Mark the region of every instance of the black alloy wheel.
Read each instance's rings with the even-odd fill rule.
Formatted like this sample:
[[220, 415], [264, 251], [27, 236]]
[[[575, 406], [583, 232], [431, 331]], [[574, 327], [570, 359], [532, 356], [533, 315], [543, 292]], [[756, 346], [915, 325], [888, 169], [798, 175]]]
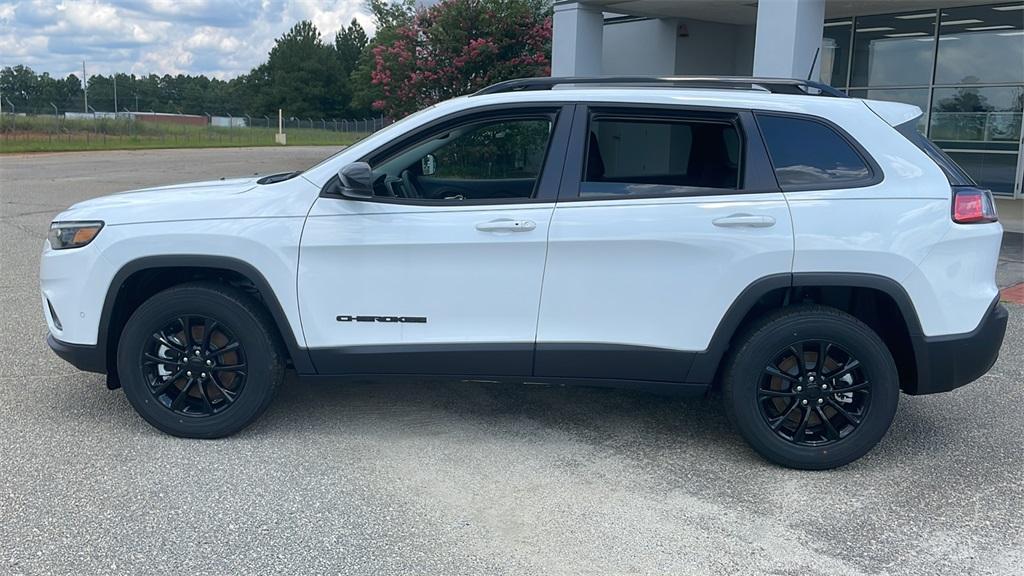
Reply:
[[870, 407], [871, 384], [861, 363], [839, 344], [825, 340], [805, 340], [785, 348], [765, 367], [758, 391], [758, 402], [762, 416], [774, 432], [786, 441], [805, 446], [823, 446], [839, 441], [853, 433], [865, 418]]
[[211, 281], [197, 281], [174, 286], [153, 295], [133, 311], [119, 337], [117, 352], [117, 370], [125, 395], [140, 416], [160, 430], [172, 435], [191, 438], [220, 438], [241, 431], [264, 412], [284, 379], [286, 356], [276, 325], [262, 302], [248, 293], [228, 285]]
[[787, 467], [812, 470], [830, 469], [845, 465], [868, 453], [884, 436], [894, 418], [900, 395], [899, 373], [889, 347], [872, 328], [847, 312], [816, 304], [799, 304], [771, 311], [752, 322], [736, 339], [722, 378], [723, 402], [729, 419], [752, 448], [768, 460]]
[[216, 319], [199, 315], [186, 315], [175, 318], [154, 332], [141, 355], [142, 369], [152, 394], [161, 404], [177, 414], [193, 417], [212, 416], [230, 408], [245, 386], [247, 371], [245, 351], [230, 329]]

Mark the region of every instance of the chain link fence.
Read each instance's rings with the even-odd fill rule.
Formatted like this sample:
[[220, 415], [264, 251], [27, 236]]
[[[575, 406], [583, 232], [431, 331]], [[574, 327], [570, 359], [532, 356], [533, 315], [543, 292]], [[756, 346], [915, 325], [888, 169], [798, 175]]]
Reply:
[[[20, 111], [5, 102], [0, 119], [0, 151], [32, 151], [119, 148], [140, 148], [273, 145], [278, 128], [277, 116], [236, 116], [207, 113], [202, 115], [166, 114], [151, 112], [93, 112], [61, 111], [55, 107], [47, 114], [37, 110]], [[379, 116], [366, 118], [286, 117], [282, 124], [290, 145], [346, 145], [391, 123], [390, 119]]]

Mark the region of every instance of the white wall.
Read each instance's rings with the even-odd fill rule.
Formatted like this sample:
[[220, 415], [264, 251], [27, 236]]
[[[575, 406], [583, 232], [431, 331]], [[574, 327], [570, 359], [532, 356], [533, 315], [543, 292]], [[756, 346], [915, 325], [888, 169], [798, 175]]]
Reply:
[[669, 19], [646, 19], [620, 22], [607, 22], [604, 27], [602, 54], [602, 73], [606, 75], [653, 75], [660, 76], [676, 74], [676, 51], [675, 47], [676, 35], [676, 21]]
[[[601, 72], [606, 75], [750, 75], [752, 71], [755, 36], [755, 26], [732, 25], [689, 19], [644, 19], [617, 22], [611, 21], [604, 23]], [[685, 25], [687, 36], [678, 36], [680, 24]]]
[[676, 41], [675, 73], [683, 75], [750, 75], [753, 63], [754, 35], [754, 27], [719, 23], [688, 19], [678, 21], [686, 26], [688, 36], [678, 37]]

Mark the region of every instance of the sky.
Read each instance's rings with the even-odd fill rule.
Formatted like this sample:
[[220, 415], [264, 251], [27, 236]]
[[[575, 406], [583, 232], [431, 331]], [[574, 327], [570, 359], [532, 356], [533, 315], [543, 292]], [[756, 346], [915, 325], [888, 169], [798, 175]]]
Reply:
[[245, 73], [265, 60], [273, 42], [299, 20], [309, 19], [317, 26], [325, 40], [332, 41], [336, 31], [355, 17], [370, 35], [373, 27], [362, 0], [0, 0], [0, 67], [24, 64], [38, 73], [47, 72], [60, 78], [72, 72], [81, 77], [83, 59], [89, 75], [119, 72], [139, 74], [199, 74], [226, 79]]

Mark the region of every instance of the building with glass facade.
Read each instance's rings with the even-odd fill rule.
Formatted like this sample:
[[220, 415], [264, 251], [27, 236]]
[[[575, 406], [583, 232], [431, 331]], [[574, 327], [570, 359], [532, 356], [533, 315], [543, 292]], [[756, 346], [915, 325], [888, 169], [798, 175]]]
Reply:
[[919, 128], [944, 149], [980, 183], [999, 194], [1010, 195], [1019, 192], [1022, 114], [1024, 103], [1024, 3], [1014, 3], [933, 9], [825, 20], [823, 28], [821, 79], [855, 96], [912, 103], [924, 110]]
[[[994, 3], [961, 0], [711, 0], [564, 0], [555, 2], [552, 75], [657, 75], [690, 74], [744, 75], [818, 78], [855, 96], [912, 103], [923, 109], [919, 128], [957, 160], [978, 182], [1005, 197], [1021, 198], [1024, 167], [1022, 144], [1022, 118], [1024, 110], [1024, 5], [1023, 1]], [[1015, 201], [1010, 209], [1020, 211], [1023, 203]]]

